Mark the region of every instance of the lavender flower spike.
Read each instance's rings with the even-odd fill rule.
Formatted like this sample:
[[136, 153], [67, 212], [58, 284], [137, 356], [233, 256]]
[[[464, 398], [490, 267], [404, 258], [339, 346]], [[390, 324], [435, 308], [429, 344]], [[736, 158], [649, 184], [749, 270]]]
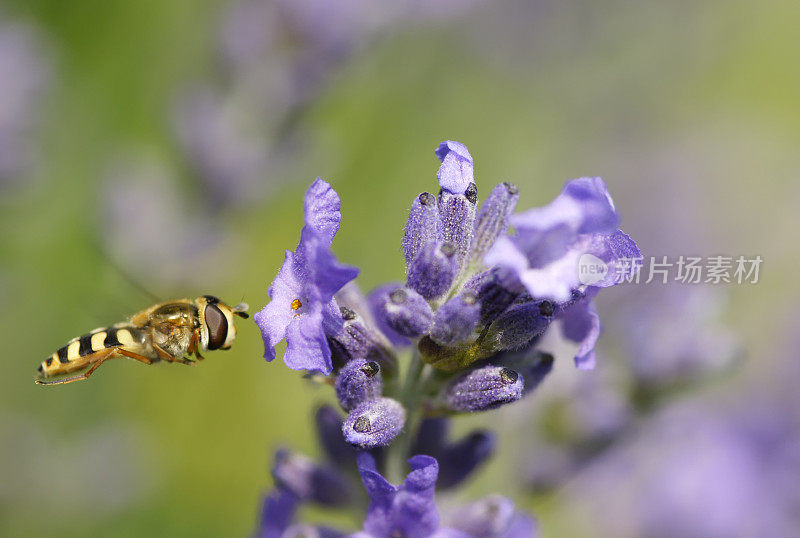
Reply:
[[325, 182], [318, 178], [306, 192], [304, 203], [305, 223], [296, 252], [287, 251], [284, 263], [268, 291], [271, 301], [253, 317], [262, 333], [267, 361], [272, 361], [276, 356], [274, 346], [284, 338], [288, 341], [284, 361], [289, 368], [297, 370], [302, 369], [321, 372], [326, 375], [332, 371], [332, 355], [323, 327], [323, 320], [330, 324], [341, 323], [340, 311], [333, 298], [334, 294], [359, 273], [357, 268], [340, 264], [329, 250], [332, 240], [338, 230], [340, 218], [340, 204], [338, 194]]
[[362, 403], [352, 411], [343, 424], [342, 431], [346, 441], [353, 445], [365, 448], [372, 448], [380, 446], [387, 446], [401, 431], [405, 423], [406, 413], [402, 405], [395, 400], [388, 398], [382, 398]]

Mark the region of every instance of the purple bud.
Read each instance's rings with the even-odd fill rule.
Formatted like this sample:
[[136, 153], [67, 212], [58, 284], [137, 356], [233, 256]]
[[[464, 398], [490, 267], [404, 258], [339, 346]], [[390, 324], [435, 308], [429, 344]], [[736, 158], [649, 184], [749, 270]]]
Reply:
[[328, 506], [341, 506], [347, 504], [350, 500], [351, 495], [347, 481], [334, 470], [318, 464], [309, 458], [281, 449], [276, 452], [274, 465], [272, 471], [273, 477], [277, 485], [289, 491], [301, 500], [313, 502]]
[[458, 270], [455, 247], [450, 242], [438, 245], [432, 241], [423, 247], [408, 268], [407, 285], [428, 300], [444, 295], [449, 289], [455, 277]]
[[339, 402], [345, 410], [351, 410], [362, 402], [379, 398], [382, 393], [383, 385], [380, 365], [376, 362], [362, 359], [357, 359], [346, 364], [337, 375], [335, 382], [335, 389]]
[[389, 370], [394, 367], [395, 359], [383, 337], [375, 330], [368, 326], [356, 312], [346, 307], [340, 307], [341, 323], [337, 326], [334, 334], [327, 335], [334, 362], [343, 365], [353, 360], [364, 359], [376, 361]]
[[445, 392], [445, 399], [448, 407], [452, 410], [470, 412], [489, 410], [517, 400], [521, 397], [524, 384], [523, 378], [515, 371], [505, 367], [495, 366], [486, 366], [471, 371], [458, 378], [448, 386]]
[[499, 495], [492, 495], [478, 501], [471, 503], [460, 508], [450, 515], [449, 520], [452, 528], [472, 536], [503, 538], [537, 538], [539, 534], [538, 525], [536, 520], [527, 515], [516, 510], [513, 501]]
[[439, 458], [440, 464], [440, 471], [437, 486], [442, 489], [447, 489], [455, 487], [471, 476], [475, 470], [487, 462], [496, 447], [496, 436], [490, 431], [478, 430], [471, 433], [459, 441], [449, 446], [444, 450]]
[[385, 398], [363, 402], [351, 412], [343, 424], [342, 432], [346, 441], [353, 445], [363, 448], [370, 448], [388, 445], [401, 431], [404, 425], [406, 412], [402, 405], [393, 399]]
[[513, 280], [506, 270], [501, 268], [495, 268], [477, 275], [467, 282], [464, 289], [474, 291], [481, 309], [481, 324], [488, 324], [516, 300], [522, 290], [521, 286]]
[[405, 229], [402, 245], [407, 267], [409, 267], [423, 246], [437, 239], [439, 228], [439, 214], [436, 196], [430, 193], [423, 192], [413, 202]]
[[531, 358], [527, 364], [520, 369], [524, 379], [525, 385], [523, 392], [523, 396], [525, 396], [537, 387], [552, 370], [554, 362], [554, 357], [550, 354], [540, 352], [536, 354], [536, 358]]
[[402, 288], [402, 284], [396, 283], [389, 283], [378, 287], [371, 291], [366, 299], [372, 316], [376, 325], [383, 335], [396, 347], [403, 347], [409, 345], [410, 341], [392, 328], [386, 321], [385, 305], [389, 298], [389, 294], [398, 289]]
[[459, 270], [465, 266], [470, 250], [473, 238], [477, 199], [477, 191], [473, 182], [466, 190], [464, 194], [453, 194], [445, 190], [440, 191], [439, 204], [439, 213], [441, 222], [440, 241], [452, 243], [455, 247]]
[[315, 417], [318, 439], [329, 461], [334, 464], [340, 467], [346, 467], [354, 464], [356, 453], [352, 446], [345, 441], [342, 436], [343, 419], [337, 410], [328, 405], [323, 405], [316, 412]]
[[451, 346], [461, 344], [469, 340], [480, 320], [480, 310], [481, 306], [477, 301], [475, 293], [470, 290], [466, 290], [459, 295], [444, 303], [435, 313], [432, 327], [430, 331], [430, 336], [436, 343], [446, 346]]
[[479, 210], [475, 223], [475, 234], [472, 245], [471, 260], [476, 263], [482, 263], [483, 257], [499, 236], [507, 231], [509, 224], [509, 217], [515, 210], [519, 197], [519, 192], [516, 185], [506, 182], [495, 186]]
[[534, 338], [542, 334], [552, 321], [555, 307], [553, 303], [547, 300], [536, 302], [531, 301], [513, 305], [500, 315], [491, 325], [483, 341], [482, 346], [495, 351], [520, 349], [530, 342]]
[[442, 163], [437, 174], [437, 177], [441, 188], [453, 194], [463, 194], [470, 184], [474, 184], [473, 160], [466, 146], [458, 142], [452, 141], [446, 141], [441, 143], [435, 151], [436, 156]]
[[416, 292], [408, 288], [399, 287], [385, 295], [383, 304], [378, 313], [389, 327], [404, 337], [417, 338], [427, 333], [432, 323], [433, 317], [433, 312], [424, 298]]

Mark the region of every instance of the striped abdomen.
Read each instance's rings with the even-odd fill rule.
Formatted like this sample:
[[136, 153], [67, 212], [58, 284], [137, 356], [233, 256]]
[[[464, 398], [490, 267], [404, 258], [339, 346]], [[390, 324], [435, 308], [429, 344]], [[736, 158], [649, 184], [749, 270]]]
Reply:
[[120, 324], [105, 328], [100, 328], [78, 338], [72, 340], [43, 361], [38, 370], [39, 374], [45, 377], [49, 377], [68, 373], [83, 369], [91, 365], [93, 357], [97, 352], [108, 348], [121, 347], [133, 349], [143, 348], [145, 340], [145, 333], [144, 329], [127, 324]]

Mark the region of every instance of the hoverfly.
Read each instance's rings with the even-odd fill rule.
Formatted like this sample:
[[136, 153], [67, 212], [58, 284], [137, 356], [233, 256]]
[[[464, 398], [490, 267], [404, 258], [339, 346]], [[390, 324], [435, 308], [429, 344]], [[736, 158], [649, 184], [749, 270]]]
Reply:
[[[160, 361], [194, 364], [203, 359], [202, 352], [220, 349], [229, 349], [236, 335], [234, 315], [247, 319], [247, 305], [243, 303], [231, 308], [210, 294], [193, 299], [180, 299], [157, 304], [134, 315], [129, 321], [98, 329], [72, 340], [43, 361], [38, 370], [37, 384], [47, 385], [62, 384], [86, 379], [106, 361], [113, 358], [124, 357], [150, 364]], [[77, 372], [81, 372], [68, 378], [63, 376]]]

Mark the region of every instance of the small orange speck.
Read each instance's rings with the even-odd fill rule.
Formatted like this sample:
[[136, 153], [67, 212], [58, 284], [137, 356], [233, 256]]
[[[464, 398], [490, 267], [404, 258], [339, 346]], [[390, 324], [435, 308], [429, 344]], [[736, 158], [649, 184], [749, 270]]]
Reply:
[[291, 304], [291, 308], [294, 310], [298, 310], [302, 305], [302, 303], [299, 299], [295, 299]]

